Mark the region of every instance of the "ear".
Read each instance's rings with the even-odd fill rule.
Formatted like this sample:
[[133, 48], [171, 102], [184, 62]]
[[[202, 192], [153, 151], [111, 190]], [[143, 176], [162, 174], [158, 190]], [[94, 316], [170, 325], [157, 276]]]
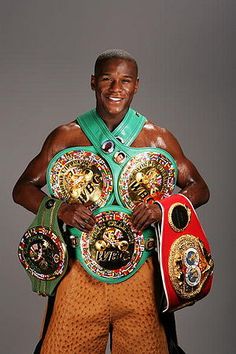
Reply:
[[135, 89], [134, 93], [138, 93], [137, 92], [139, 88], [139, 78], [136, 79]]
[[91, 75], [91, 80], [90, 85], [91, 83], [91, 89], [94, 90], [95, 90], [96, 83], [96, 79], [94, 75]]

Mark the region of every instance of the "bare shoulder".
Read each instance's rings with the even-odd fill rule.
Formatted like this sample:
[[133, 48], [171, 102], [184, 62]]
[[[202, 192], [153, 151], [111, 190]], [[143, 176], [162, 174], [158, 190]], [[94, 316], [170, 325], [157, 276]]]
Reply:
[[45, 141], [42, 150], [47, 150], [49, 156], [54, 156], [57, 152], [69, 147], [82, 145], [85, 144], [85, 137], [80, 127], [76, 122], [77, 121], [73, 121], [59, 126], [51, 132]]
[[145, 124], [143, 128], [142, 134], [145, 139], [148, 139], [149, 143], [150, 146], [160, 148], [165, 150], [169, 152], [173, 157], [177, 158], [179, 154], [183, 154], [181, 147], [174, 135], [167, 129], [163, 127], [161, 127], [153, 123], [152, 121], [148, 120]]
[[81, 130], [78, 124], [74, 121], [67, 123], [59, 126], [56, 128], [50, 133], [49, 138], [54, 139], [60, 139], [62, 134], [65, 138], [76, 132], [79, 133], [80, 129]]

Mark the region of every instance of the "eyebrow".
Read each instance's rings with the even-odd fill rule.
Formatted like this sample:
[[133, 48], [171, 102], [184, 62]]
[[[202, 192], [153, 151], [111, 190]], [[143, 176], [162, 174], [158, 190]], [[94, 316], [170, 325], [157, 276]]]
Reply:
[[[104, 72], [104, 73], [99, 74], [102, 76], [104, 75], [105, 77], [105, 75], [108, 76], [112, 74], [108, 72]], [[129, 78], [133, 78], [135, 77], [131, 75], [127, 75], [126, 74], [122, 75], [124, 77]]]

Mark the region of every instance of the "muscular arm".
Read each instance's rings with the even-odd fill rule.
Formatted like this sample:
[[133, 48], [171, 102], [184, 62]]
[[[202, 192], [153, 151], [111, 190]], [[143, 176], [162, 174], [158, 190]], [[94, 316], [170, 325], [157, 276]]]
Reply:
[[174, 136], [169, 132], [163, 129], [163, 134], [162, 138], [166, 145], [166, 149], [174, 158], [177, 164], [178, 171], [177, 186], [181, 188], [180, 193], [185, 195], [192, 203], [195, 208], [207, 202], [209, 198], [209, 190], [205, 182], [199, 173], [194, 165], [190, 160], [186, 158], [178, 142]]
[[15, 202], [21, 205], [30, 211], [36, 214], [38, 210], [40, 204], [45, 194], [41, 189], [46, 183], [46, 172], [48, 163], [52, 154], [51, 148], [50, 148], [53, 143], [54, 137], [52, 136], [56, 133], [52, 133], [46, 140], [43, 146], [41, 151], [29, 164], [17, 182], [13, 190], [13, 198]]
[[[75, 146], [78, 140], [82, 140], [82, 144], [86, 145], [87, 141], [83, 141], [83, 137], [78, 130], [78, 126], [72, 123], [65, 126], [60, 127], [53, 131], [46, 140], [40, 152], [29, 164], [17, 182], [13, 190], [13, 200], [17, 203], [36, 214], [40, 204], [45, 194], [41, 189], [46, 185], [46, 174], [48, 163], [57, 152], [71, 146]], [[78, 204], [68, 205], [67, 203], [63, 203], [60, 208], [58, 214], [59, 218], [68, 225], [76, 227], [84, 231], [89, 231], [93, 227], [95, 219], [90, 210], [84, 205]]]
[[[205, 182], [192, 162], [186, 158], [176, 138], [169, 132], [165, 129], [155, 126], [151, 123], [147, 123], [140, 135], [139, 139], [134, 146], [149, 146], [161, 148], [169, 152], [175, 160], [177, 164], [178, 174], [177, 181], [177, 185], [180, 189], [179, 193], [184, 194], [192, 203], [195, 208], [207, 202], [209, 198], [209, 190]], [[154, 222], [161, 220], [161, 209], [156, 205], [146, 205], [145, 203], [141, 203], [133, 210], [133, 225], [142, 231], [144, 229]]]

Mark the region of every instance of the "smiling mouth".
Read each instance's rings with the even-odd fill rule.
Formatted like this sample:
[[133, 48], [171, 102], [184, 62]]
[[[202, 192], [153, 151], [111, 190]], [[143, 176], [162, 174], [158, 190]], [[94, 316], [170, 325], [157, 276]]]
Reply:
[[121, 102], [123, 99], [124, 98], [116, 97], [107, 97], [110, 101], [115, 102]]

